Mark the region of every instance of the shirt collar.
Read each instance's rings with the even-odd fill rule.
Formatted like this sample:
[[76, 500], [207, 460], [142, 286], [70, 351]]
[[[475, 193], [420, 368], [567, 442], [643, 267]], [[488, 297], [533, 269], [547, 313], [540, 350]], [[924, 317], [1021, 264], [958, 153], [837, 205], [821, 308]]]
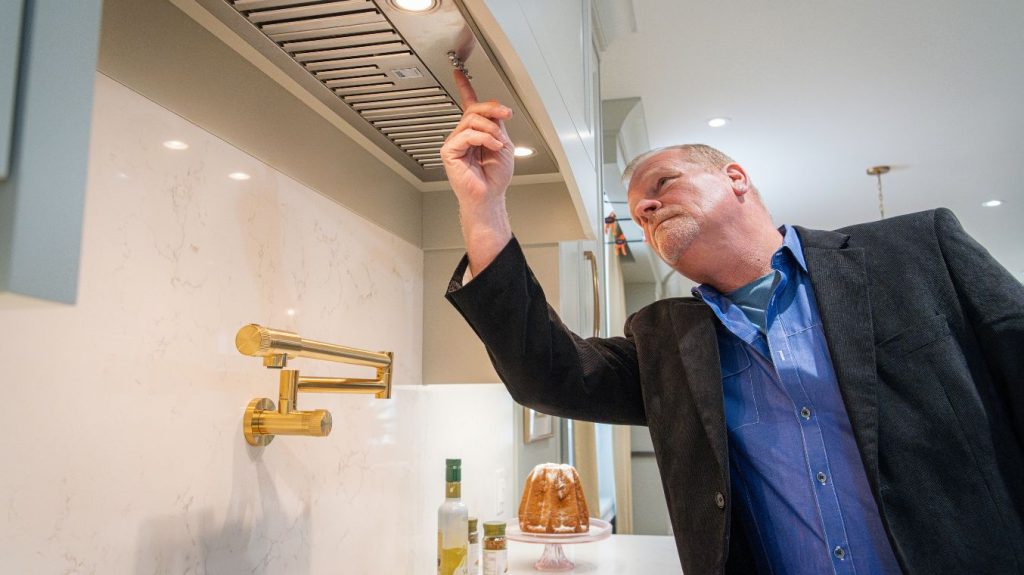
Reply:
[[802, 248], [802, 244], [797, 231], [795, 228], [787, 224], [779, 228], [779, 232], [784, 234], [784, 241], [780, 250], [786, 250], [791, 254], [804, 272], [808, 271]]
[[[773, 255], [773, 268], [778, 268], [779, 264], [778, 259], [786, 256], [782, 255], [788, 253], [805, 273], [808, 272], [802, 249], [802, 244], [797, 231], [794, 227], [787, 224], [779, 227], [779, 232], [785, 237], [782, 245]], [[723, 296], [719, 291], [707, 284], [702, 284], [691, 289], [692, 296], [699, 298], [707, 303], [712, 300], [716, 301]]]

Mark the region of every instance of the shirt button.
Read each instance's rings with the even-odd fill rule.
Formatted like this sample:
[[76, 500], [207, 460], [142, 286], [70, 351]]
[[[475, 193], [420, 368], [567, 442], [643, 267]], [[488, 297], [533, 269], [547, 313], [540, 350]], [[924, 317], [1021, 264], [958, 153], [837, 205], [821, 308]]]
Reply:
[[721, 492], [717, 492], [715, 496], [715, 502], [718, 508], [723, 510], [725, 507], [725, 497]]
[[845, 559], [846, 553], [844, 549], [840, 546], [836, 546], [833, 552], [835, 557], [841, 561]]
[[827, 477], [825, 473], [820, 471], [819, 471], [816, 476], [817, 480], [823, 485], [825, 485], [827, 481]]
[[811, 411], [808, 407], [804, 406], [805, 407], [802, 407], [800, 411], [800, 415], [803, 419], [808, 420], [810, 419], [811, 415]]

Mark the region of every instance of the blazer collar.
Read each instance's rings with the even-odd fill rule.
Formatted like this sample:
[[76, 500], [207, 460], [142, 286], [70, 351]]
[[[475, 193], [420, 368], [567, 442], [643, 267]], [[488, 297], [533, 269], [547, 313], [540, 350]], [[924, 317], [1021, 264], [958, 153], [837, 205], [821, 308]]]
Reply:
[[839, 386], [872, 491], [879, 500], [877, 375], [873, 327], [866, 264], [865, 249], [848, 247], [849, 236], [844, 233], [797, 228], [803, 242], [805, 256], [825, 335]]
[[833, 231], [817, 230], [809, 229], [799, 226], [792, 226], [797, 230], [803, 248], [839, 249], [847, 247], [850, 236], [844, 233]]

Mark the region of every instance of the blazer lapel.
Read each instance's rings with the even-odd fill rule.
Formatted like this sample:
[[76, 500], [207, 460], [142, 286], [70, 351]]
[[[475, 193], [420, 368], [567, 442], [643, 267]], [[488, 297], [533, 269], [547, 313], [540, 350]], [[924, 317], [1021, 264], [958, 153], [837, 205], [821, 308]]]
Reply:
[[703, 303], [681, 301], [674, 304], [671, 310], [672, 323], [676, 333], [683, 374], [715, 456], [728, 484], [727, 434], [724, 413], [724, 394], [722, 386], [721, 371], [713, 313]]
[[806, 262], [839, 386], [872, 490], [878, 500], [878, 408], [874, 334], [871, 314], [864, 248], [846, 248], [849, 235], [798, 228]]

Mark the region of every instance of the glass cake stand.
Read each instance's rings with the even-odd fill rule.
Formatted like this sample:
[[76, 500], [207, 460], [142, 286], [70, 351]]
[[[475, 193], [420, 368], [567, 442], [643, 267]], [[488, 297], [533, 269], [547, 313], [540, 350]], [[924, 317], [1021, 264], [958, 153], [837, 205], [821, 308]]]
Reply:
[[537, 571], [552, 572], [568, 571], [575, 568], [575, 564], [565, 556], [561, 545], [593, 542], [606, 539], [611, 535], [612, 527], [609, 522], [594, 518], [590, 518], [589, 532], [585, 533], [551, 534], [525, 533], [520, 530], [518, 519], [514, 517], [508, 524], [506, 531], [506, 538], [513, 541], [538, 544], [544, 544], [544, 550], [541, 557], [533, 566]]

